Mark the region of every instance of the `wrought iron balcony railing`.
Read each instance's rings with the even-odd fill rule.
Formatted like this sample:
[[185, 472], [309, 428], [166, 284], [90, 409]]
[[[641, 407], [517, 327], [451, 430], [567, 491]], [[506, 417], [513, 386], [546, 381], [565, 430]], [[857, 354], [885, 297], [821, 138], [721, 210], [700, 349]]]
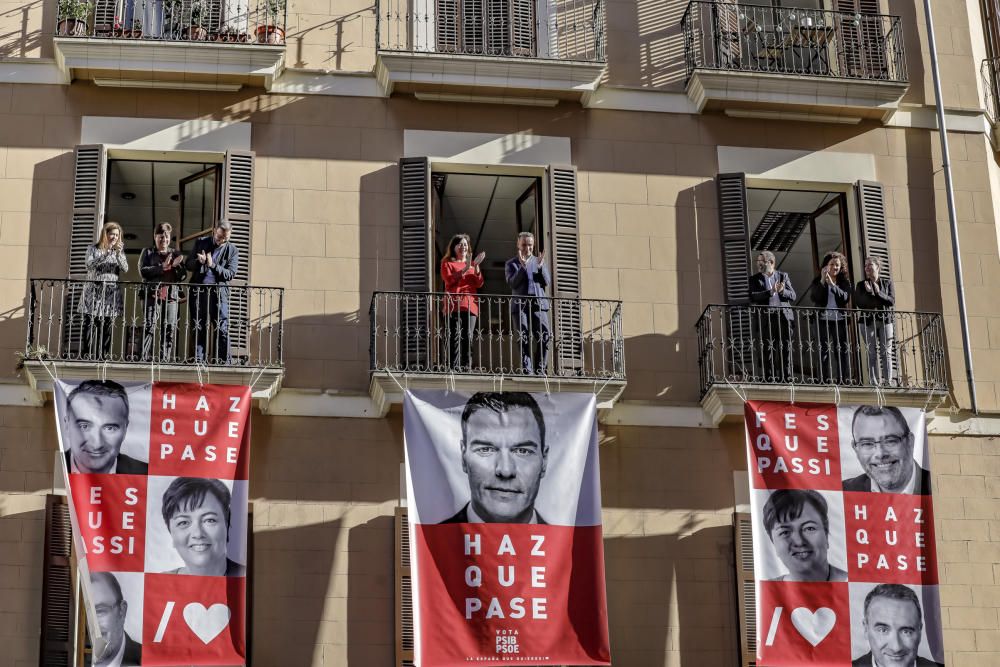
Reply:
[[136, 39], [173, 42], [203, 42], [255, 43], [276, 45], [285, 44], [286, 0], [93, 0], [63, 0], [59, 2], [56, 36], [87, 37], [118, 39]]
[[283, 288], [249, 286], [212, 286], [185, 284], [92, 281], [68, 279], [32, 279], [25, 357], [31, 359], [92, 363], [126, 363], [168, 365], [240, 366], [254, 368], [282, 368]]
[[980, 71], [982, 79], [984, 100], [983, 101], [985, 110], [993, 123], [1000, 122], [1000, 77], [997, 76], [1000, 71], [1000, 58], [993, 58], [991, 59], [986, 59], [982, 62]]
[[[740, 384], [817, 386], [830, 385], [849, 387], [930, 391], [947, 389], [946, 352], [942, 316], [932, 313], [849, 310], [830, 311], [819, 308], [789, 307], [783, 310], [764, 306], [732, 305], [711, 305], [706, 308], [697, 324], [702, 395], [714, 384]], [[830, 313], [837, 313], [842, 319], [833, 319]]]
[[605, 62], [605, 24], [603, 0], [453, 0], [376, 0], [378, 49], [382, 51], [435, 53], [471, 56], [528, 58], [564, 61]]
[[[621, 301], [520, 297], [505, 295], [457, 296], [443, 293], [375, 292], [371, 304], [370, 368], [374, 372], [387, 371], [395, 373], [560, 377], [582, 379], [625, 380], [624, 347], [621, 323]], [[468, 308], [474, 304], [478, 309], [478, 316], [472, 319]], [[539, 325], [539, 319], [546, 320], [547, 326]]]
[[907, 82], [903, 34], [899, 17], [815, 9], [742, 4], [728, 0], [691, 0], [682, 18], [687, 73], [688, 79], [699, 69], [798, 75], [873, 81]]

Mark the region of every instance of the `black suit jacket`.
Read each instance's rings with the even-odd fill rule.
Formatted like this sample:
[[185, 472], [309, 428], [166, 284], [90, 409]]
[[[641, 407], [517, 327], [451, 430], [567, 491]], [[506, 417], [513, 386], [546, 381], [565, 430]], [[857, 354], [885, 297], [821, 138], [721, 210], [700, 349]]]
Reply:
[[[871, 488], [870, 479], [867, 474], [863, 474], [856, 477], [845, 480], [842, 482], [843, 491], [860, 492], [870, 492]], [[929, 472], [915, 463], [917, 470], [917, 477], [914, 489], [914, 495], [931, 495], [931, 477]]]
[[[120, 453], [117, 459], [116, 474], [127, 474], [148, 475], [148, 464], [128, 456]], [[72, 474], [71, 463], [71, 452], [68, 450], [64, 452], [66, 466], [66, 470]]]
[[[873, 667], [872, 653], [870, 652], [865, 655], [851, 662], [852, 667]], [[918, 656], [916, 662], [916, 667], [944, 667], [944, 665], [922, 657]]]
[[239, 249], [231, 242], [226, 242], [222, 247], [214, 267], [208, 267], [207, 263], [203, 264], [198, 261], [198, 253], [202, 251], [212, 254], [216, 248], [212, 235], [198, 238], [187, 259], [186, 268], [192, 272], [190, 282], [196, 284], [203, 284], [209, 272], [213, 273], [220, 292], [228, 295], [228, 283], [235, 278], [239, 264]]
[[[468, 503], [460, 509], [456, 514], [444, 521], [440, 522], [441, 524], [462, 523], [469, 523], [468, 513], [469, 503]], [[538, 519], [537, 524], [548, 524], [536, 510], [535, 513]]]
[[[755, 305], [769, 305], [771, 292], [767, 287], [766, 278], [763, 273], [758, 272], [750, 277], [749, 284], [750, 302]], [[785, 287], [778, 295], [782, 304], [781, 308], [786, 318], [790, 321], [794, 318], [793, 312], [790, 306], [797, 298], [788, 273], [781, 271], [775, 271], [776, 281], [784, 283]]]
[[122, 667], [137, 667], [141, 665], [142, 645], [132, 639], [126, 632], [125, 637], [125, 648], [122, 663]]

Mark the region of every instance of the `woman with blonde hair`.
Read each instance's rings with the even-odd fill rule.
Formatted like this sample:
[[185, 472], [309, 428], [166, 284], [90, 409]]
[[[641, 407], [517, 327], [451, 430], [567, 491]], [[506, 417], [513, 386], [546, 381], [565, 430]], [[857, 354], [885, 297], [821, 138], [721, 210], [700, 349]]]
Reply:
[[447, 253], [441, 263], [441, 274], [445, 290], [449, 295], [444, 302], [443, 310], [448, 319], [446, 332], [450, 349], [451, 368], [455, 370], [471, 370], [472, 362], [472, 340], [479, 312], [477, 291], [485, 283], [479, 266], [485, 257], [485, 253], [481, 252], [473, 259], [470, 238], [465, 234], [457, 234], [450, 240]]
[[119, 275], [129, 268], [124, 252], [122, 227], [117, 223], [108, 221], [102, 228], [99, 241], [87, 249], [85, 264], [87, 271], [86, 280], [78, 307], [78, 312], [83, 315], [82, 344], [81, 357], [89, 359], [107, 359], [111, 353], [114, 319], [122, 314], [123, 302], [121, 289], [118, 283]]
[[838, 384], [850, 384], [853, 377], [850, 358], [851, 343], [848, 337], [847, 318], [846, 310], [852, 296], [853, 288], [848, 272], [846, 256], [836, 251], [825, 254], [819, 276], [814, 279], [810, 287], [810, 298], [815, 307], [824, 309], [817, 318], [819, 332], [821, 365], [820, 374], [822, 381]]

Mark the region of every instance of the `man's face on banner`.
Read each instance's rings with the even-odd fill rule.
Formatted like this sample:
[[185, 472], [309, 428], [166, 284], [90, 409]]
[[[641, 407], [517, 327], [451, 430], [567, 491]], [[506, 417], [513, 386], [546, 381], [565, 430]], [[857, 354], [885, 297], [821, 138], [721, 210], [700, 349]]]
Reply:
[[803, 503], [801, 514], [795, 519], [786, 518], [777, 522], [773, 528], [770, 535], [778, 557], [789, 571], [793, 579], [801, 579], [828, 567], [827, 555], [828, 549], [828, 537], [823, 527], [821, 515], [811, 503]]
[[858, 415], [854, 425], [854, 441], [853, 446], [859, 461], [866, 473], [883, 491], [896, 492], [901, 491], [908, 483], [914, 471], [913, 449], [914, 445], [914, 437], [912, 433], [906, 433], [906, 429], [890, 414], [884, 413], [877, 415]]
[[73, 459], [82, 473], [101, 473], [110, 471], [113, 464], [118, 456], [127, 431], [128, 424], [126, 407], [121, 398], [112, 396], [99, 396], [82, 393], [73, 398], [67, 413], [67, 429]]
[[540, 481], [545, 472], [547, 453], [543, 451], [539, 426], [531, 409], [524, 407], [515, 407], [501, 414], [490, 409], [479, 409], [469, 417], [466, 430], [468, 439], [462, 446], [463, 470], [469, 475], [472, 509], [485, 521], [491, 523], [525, 523], [531, 521]]
[[174, 547], [185, 563], [190, 573], [213, 570], [225, 569], [228, 535], [223, 507], [213, 493], [206, 493], [200, 506], [194, 507], [185, 504], [170, 518], [168, 527]]
[[876, 597], [871, 602], [863, 623], [866, 636], [874, 658], [879, 667], [912, 667], [915, 663], [921, 636], [922, 625], [919, 611], [911, 600], [899, 600], [883, 597]]
[[105, 655], [114, 656], [120, 648], [124, 638], [124, 627], [127, 610], [127, 602], [118, 599], [112, 586], [102, 577], [91, 578], [91, 594], [101, 635], [108, 643]]

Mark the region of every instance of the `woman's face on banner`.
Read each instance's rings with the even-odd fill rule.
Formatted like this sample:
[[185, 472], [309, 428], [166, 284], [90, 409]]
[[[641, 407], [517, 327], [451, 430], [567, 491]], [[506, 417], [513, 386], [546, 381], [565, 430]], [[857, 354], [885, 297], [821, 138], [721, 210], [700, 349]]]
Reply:
[[803, 503], [801, 514], [795, 519], [786, 517], [776, 523], [771, 532], [771, 538], [779, 558], [789, 571], [793, 579], [828, 567], [827, 555], [828, 549], [828, 535], [824, 529], [820, 512], [810, 503]]
[[209, 572], [221, 574], [225, 573], [228, 534], [223, 507], [213, 493], [206, 493], [200, 506], [183, 505], [170, 519], [168, 527], [174, 547], [183, 560], [190, 573], [198, 573]]

